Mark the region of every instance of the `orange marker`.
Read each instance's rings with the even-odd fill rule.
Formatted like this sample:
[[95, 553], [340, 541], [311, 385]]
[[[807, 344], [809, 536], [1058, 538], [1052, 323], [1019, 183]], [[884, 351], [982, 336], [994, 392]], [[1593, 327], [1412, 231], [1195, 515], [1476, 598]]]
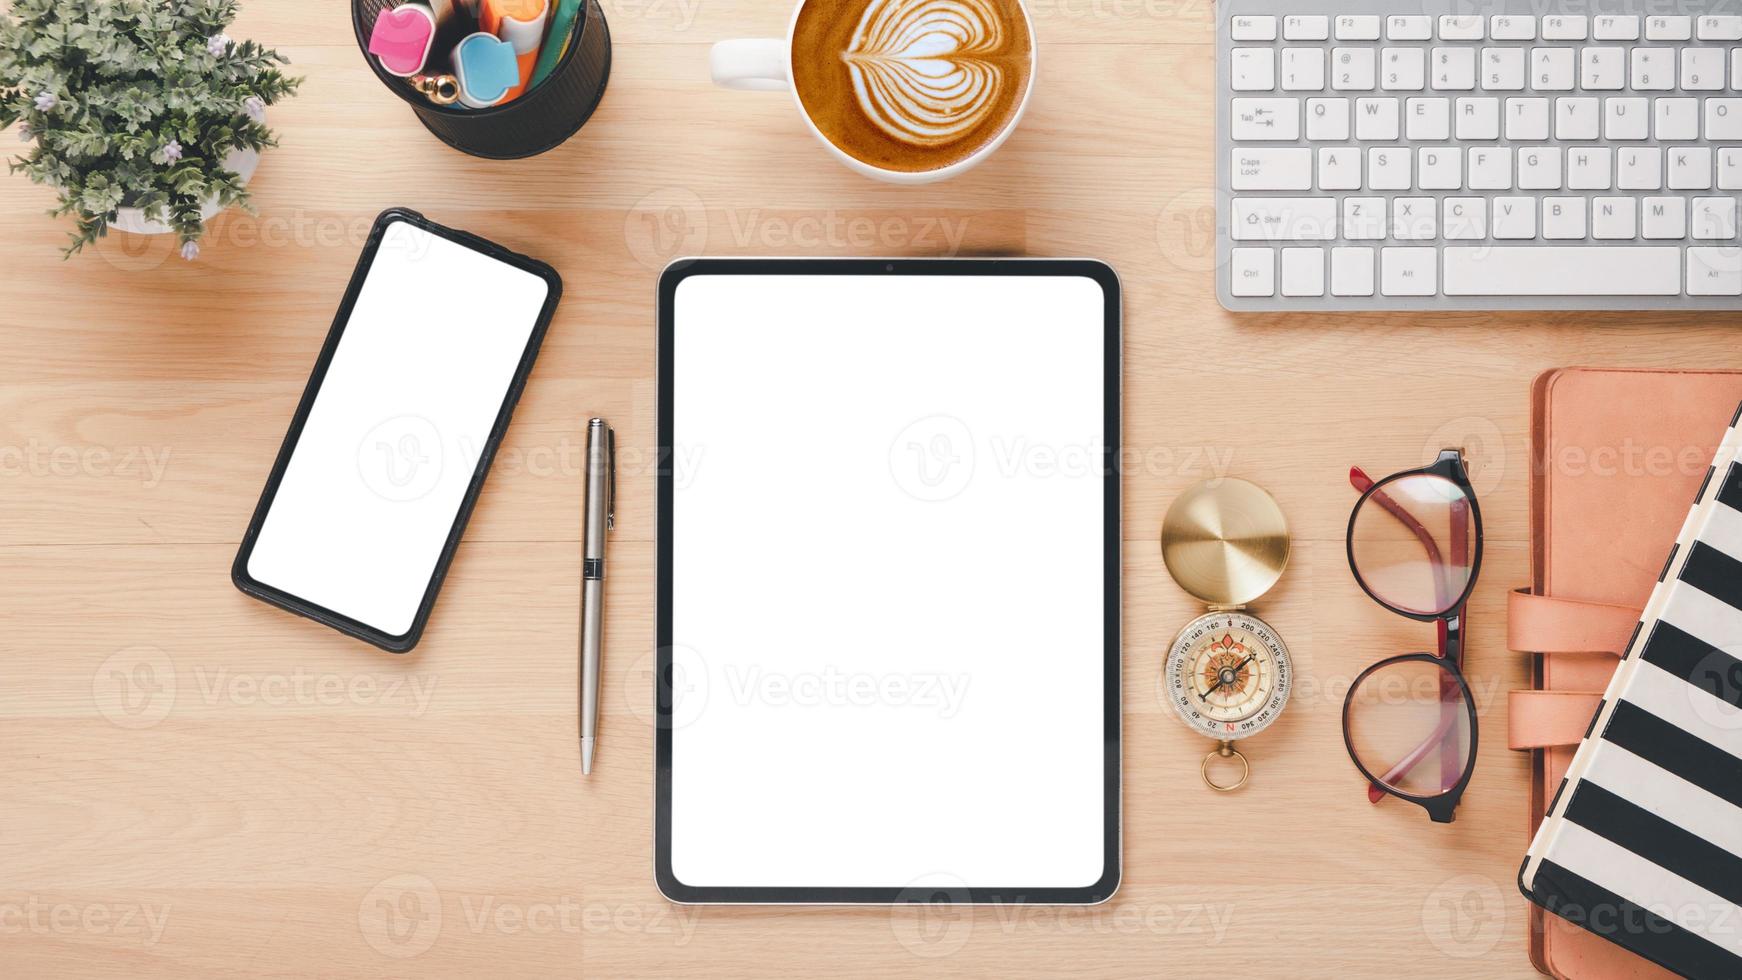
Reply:
[[483, 31], [493, 34], [513, 47], [519, 68], [519, 84], [509, 91], [502, 101], [510, 101], [523, 93], [535, 68], [549, 12], [548, 0], [482, 0], [480, 7], [480, 26]]

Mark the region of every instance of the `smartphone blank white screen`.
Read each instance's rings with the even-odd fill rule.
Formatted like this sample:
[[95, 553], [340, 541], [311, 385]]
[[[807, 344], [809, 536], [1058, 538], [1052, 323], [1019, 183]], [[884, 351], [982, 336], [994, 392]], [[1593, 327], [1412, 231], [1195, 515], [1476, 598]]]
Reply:
[[257, 537], [246, 570], [254, 580], [398, 637], [409, 631], [547, 296], [549, 286], [541, 277], [400, 220], [387, 227]]
[[808, 276], [697, 275], [678, 284], [673, 312], [672, 753], [670, 856], [673, 875], [688, 887], [1089, 887], [1105, 871], [1105, 525], [1102, 453], [1106, 444], [1105, 295], [1084, 277]]

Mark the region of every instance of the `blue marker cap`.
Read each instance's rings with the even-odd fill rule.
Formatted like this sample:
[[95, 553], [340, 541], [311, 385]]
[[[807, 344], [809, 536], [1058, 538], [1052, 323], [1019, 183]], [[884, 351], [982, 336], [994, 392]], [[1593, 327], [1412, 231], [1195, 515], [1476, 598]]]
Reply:
[[462, 39], [455, 47], [453, 55], [454, 73], [459, 86], [459, 103], [471, 108], [484, 108], [500, 103], [510, 90], [520, 84], [518, 60], [512, 45], [486, 32], [476, 32]]

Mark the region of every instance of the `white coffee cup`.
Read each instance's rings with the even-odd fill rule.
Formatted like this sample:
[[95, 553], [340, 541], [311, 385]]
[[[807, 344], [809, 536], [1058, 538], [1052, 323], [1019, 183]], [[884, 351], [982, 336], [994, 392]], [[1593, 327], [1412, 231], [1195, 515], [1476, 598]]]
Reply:
[[758, 91], [786, 90], [790, 92], [808, 129], [836, 158], [853, 170], [873, 178], [899, 184], [920, 184], [949, 178], [976, 166], [1002, 145], [1015, 129], [1025, 110], [1032, 94], [1037, 66], [1037, 48], [1032, 23], [1025, 5], [1018, 0], [1014, 4], [1023, 17], [1030, 42], [1030, 68], [1024, 90], [1010, 113], [1009, 121], [995, 136], [971, 155], [940, 168], [921, 171], [897, 171], [874, 166], [848, 154], [828, 139], [811, 118], [791, 81], [792, 42], [799, 16], [808, 0], [801, 0], [794, 9], [785, 39], [737, 39], [715, 43], [710, 52], [711, 73], [715, 83], [727, 88]]

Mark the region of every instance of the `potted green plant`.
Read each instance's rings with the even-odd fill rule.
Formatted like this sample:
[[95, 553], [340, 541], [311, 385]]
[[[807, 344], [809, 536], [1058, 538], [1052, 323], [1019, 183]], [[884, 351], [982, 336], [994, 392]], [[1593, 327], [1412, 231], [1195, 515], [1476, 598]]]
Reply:
[[0, 128], [13, 126], [30, 148], [10, 163], [11, 169], [58, 190], [60, 204], [50, 213], [75, 217], [68, 256], [113, 229], [177, 234], [184, 259], [196, 258], [205, 220], [227, 206], [250, 206], [246, 185], [261, 150], [277, 143], [265, 120], [266, 107], [293, 93], [300, 82], [279, 69], [288, 59], [251, 41], [234, 42], [223, 32], [237, 14], [237, 0], [14, 0], [10, 14], [0, 14]]

